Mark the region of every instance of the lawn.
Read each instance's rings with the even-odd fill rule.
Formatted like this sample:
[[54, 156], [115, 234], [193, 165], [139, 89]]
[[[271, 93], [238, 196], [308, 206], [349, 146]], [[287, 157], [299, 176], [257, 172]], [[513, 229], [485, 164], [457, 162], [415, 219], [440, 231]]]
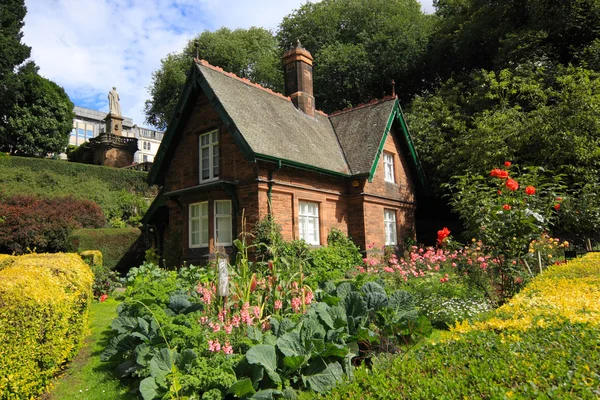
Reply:
[[100, 355], [106, 346], [111, 321], [116, 315], [116, 310], [119, 302], [110, 298], [106, 301], [101, 303], [97, 302], [93, 303], [91, 309], [89, 327], [91, 331], [79, 353], [60, 376], [53, 382], [51, 391], [43, 396], [42, 400], [68, 400], [72, 399], [99, 400], [121, 400], [138, 399], [135, 395], [130, 394], [128, 388], [112, 375], [113, 366], [100, 361]]

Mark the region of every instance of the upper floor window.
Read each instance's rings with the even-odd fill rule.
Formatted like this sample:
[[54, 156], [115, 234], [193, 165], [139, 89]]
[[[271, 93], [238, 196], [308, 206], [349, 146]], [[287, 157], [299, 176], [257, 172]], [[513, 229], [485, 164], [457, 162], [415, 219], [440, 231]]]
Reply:
[[301, 201], [299, 203], [299, 237], [311, 245], [320, 245], [319, 226], [319, 207], [318, 203]]
[[203, 247], [207, 247], [209, 241], [208, 228], [208, 202], [189, 204], [189, 248]]
[[385, 176], [385, 181], [393, 183], [395, 182], [394, 173], [394, 158], [393, 154], [385, 152], [383, 153], [383, 157]]
[[384, 215], [385, 237], [385, 245], [397, 245], [396, 217], [396, 211], [391, 209], [384, 209]]
[[200, 161], [200, 182], [204, 181], [217, 179], [219, 175], [219, 138], [218, 131], [216, 130], [200, 135], [199, 145]]

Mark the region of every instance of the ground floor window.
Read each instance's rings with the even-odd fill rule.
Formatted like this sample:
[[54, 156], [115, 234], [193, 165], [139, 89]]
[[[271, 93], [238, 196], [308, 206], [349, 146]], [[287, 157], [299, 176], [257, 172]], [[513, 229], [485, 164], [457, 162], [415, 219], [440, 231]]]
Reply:
[[215, 212], [214, 210], [215, 241], [216, 245], [225, 246], [232, 245], [232, 223], [231, 200], [219, 200], [214, 202]]
[[[208, 247], [210, 238], [209, 229], [209, 201], [204, 202], [194, 203], [189, 205], [189, 248], [195, 248]], [[233, 242], [232, 238], [233, 234], [232, 221], [232, 204], [231, 200], [216, 200], [212, 203], [213, 230], [213, 237], [215, 245], [222, 246], [231, 246]]]
[[385, 236], [385, 245], [397, 245], [396, 217], [396, 211], [389, 209], [384, 209], [384, 214]]
[[320, 245], [319, 226], [319, 203], [311, 202], [299, 201], [299, 237], [311, 245]]
[[208, 233], [209, 229], [208, 224], [208, 202], [189, 204], [189, 248], [208, 247]]

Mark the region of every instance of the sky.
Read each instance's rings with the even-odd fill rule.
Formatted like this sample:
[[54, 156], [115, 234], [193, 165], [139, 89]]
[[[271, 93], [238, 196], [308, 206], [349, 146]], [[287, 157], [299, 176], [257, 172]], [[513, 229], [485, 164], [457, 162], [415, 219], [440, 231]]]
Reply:
[[[188, 40], [205, 30], [212, 31], [224, 26], [232, 29], [259, 26], [275, 31], [281, 19], [303, 4], [308, 0], [69, 0], [24, 0], [28, 10], [25, 21], [23, 42], [32, 47], [32, 58], [40, 68], [40, 74], [63, 87], [75, 105], [108, 112], [108, 91], [115, 85], [120, 96], [122, 113], [140, 126], [146, 126], [143, 110], [153, 72], [160, 67], [160, 60], [170, 53], [181, 51]], [[433, 12], [432, 0], [420, 0], [425, 12]]]

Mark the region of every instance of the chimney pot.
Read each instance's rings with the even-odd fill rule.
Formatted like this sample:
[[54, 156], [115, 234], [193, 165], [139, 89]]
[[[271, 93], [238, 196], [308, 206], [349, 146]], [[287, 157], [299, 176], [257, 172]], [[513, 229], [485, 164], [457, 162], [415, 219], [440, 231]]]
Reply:
[[313, 58], [310, 52], [303, 48], [299, 40], [298, 40], [295, 47], [291, 48], [284, 53], [283, 60], [285, 75], [285, 95], [290, 97], [295, 106], [309, 116], [314, 117], [315, 111], [315, 105], [313, 93], [313, 71], [312, 66], [313, 62]]

